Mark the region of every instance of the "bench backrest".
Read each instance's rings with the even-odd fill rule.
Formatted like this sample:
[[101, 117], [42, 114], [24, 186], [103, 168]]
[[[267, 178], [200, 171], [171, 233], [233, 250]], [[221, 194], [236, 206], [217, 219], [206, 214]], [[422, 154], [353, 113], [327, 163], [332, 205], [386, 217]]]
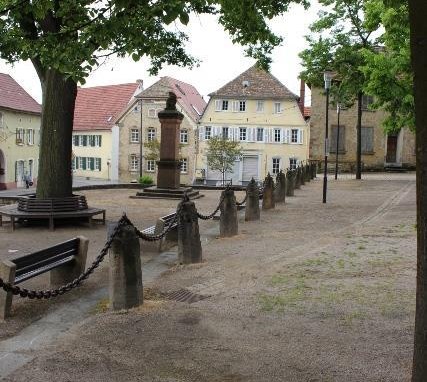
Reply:
[[17, 284], [38, 275], [49, 271], [55, 268], [72, 261], [78, 253], [80, 241], [78, 238], [75, 238], [53, 246], [27, 255], [10, 260], [16, 264], [15, 284]]
[[[169, 226], [174, 220], [176, 215], [175, 211], [174, 213], [169, 214], [160, 218], [159, 220], [162, 220], [165, 224], [165, 226]], [[178, 222], [174, 223], [177, 224], [177, 223]]]

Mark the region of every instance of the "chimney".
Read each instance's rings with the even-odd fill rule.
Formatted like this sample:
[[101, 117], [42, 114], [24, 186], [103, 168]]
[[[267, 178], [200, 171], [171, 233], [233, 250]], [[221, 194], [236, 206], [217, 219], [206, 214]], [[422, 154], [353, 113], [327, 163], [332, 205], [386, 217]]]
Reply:
[[137, 79], [136, 82], [138, 85], [139, 90], [143, 90], [143, 80], [141, 79]]
[[301, 111], [304, 116], [305, 98], [305, 81], [301, 79], [300, 82], [300, 98], [298, 103]]

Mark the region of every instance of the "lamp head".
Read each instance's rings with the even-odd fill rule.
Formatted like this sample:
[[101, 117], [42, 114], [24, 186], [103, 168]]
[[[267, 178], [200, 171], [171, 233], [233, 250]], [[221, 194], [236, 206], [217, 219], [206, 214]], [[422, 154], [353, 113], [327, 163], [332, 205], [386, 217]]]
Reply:
[[325, 70], [324, 73], [324, 78], [325, 90], [326, 90], [330, 89], [332, 80], [334, 74], [333, 72], [329, 70]]

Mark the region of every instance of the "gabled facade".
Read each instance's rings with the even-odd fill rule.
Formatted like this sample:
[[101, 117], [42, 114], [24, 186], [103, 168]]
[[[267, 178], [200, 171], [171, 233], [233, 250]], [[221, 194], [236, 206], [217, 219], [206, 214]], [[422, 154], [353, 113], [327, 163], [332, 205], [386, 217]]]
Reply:
[[73, 134], [73, 154], [72, 163], [74, 176], [109, 180], [113, 179], [112, 174], [112, 128], [118, 116], [129, 104], [134, 99], [134, 95], [142, 90], [142, 81], [137, 81], [136, 83], [132, 83], [84, 88], [78, 88], [74, 117]]
[[221, 174], [209, 168], [206, 158], [207, 143], [212, 136], [219, 136], [240, 142], [243, 149], [243, 156], [235, 161], [233, 172], [226, 175], [226, 179], [234, 184], [247, 184], [253, 178], [260, 181], [264, 179], [268, 172], [275, 174], [282, 169], [296, 166], [300, 162], [308, 159], [309, 130], [302, 113], [298, 97], [291, 92], [270, 73], [253, 66], [217, 91], [210, 94], [211, 97], [199, 124], [199, 152], [196, 173], [196, 183], [215, 184], [221, 182]]
[[197, 128], [197, 123], [206, 105], [198, 91], [191, 85], [170, 77], [163, 77], [151, 86], [139, 93], [124, 113], [120, 115], [113, 130], [113, 154], [112, 158], [113, 178], [123, 182], [137, 181], [142, 167], [142, 175], [149, 175], [155, 183], [157, 179], [157, 166], [156, 162], [159, 158], [148, 158], [152, 152], [143, 145], [151, 141], [161, 142], [161, 132], [158, 112], [165, 108], [169, 92], [174, 92], [177, 96], [177, 109], [185, 115], [180, 128], [180, 138], [181, 173], [180, 184], [192, 184], [194, 178], [195, 160], [197, 152], [196, 140]]
[[0, 189], [19, 188], [25, 187], [24, 176], [28, 176], [35, 184], [37, 177], [39, 153], [41, 115], [41, 106], [9, 75], [0, 73]]
[[[382, 170], [386, 167], [395, 167], [414, 168], [416, 163], [415, 150], [415, 135], [408, 129], [403, 129], [395, 134], [386, 134], [382, 126], [386, 113], [382, 110], [372, 110], [368, 107], [373, 101], [372, 97], [364, 96], [362, 104], [362, 125], [361, 136], [362, 160], [363, 168], [369, 170]], [[356, 165], [357, 133], [357, 103], [351, 107], [340, 111], [340, 127], [338, 152], [340, 168], [344, 171], [354, 171]], [[312, 88], [312, 94], [310, 127], [311, 131], [310, 148], [310, 158], [322, 162], [324, 161], [324, 150], [326, 115], [326, 98], [322, 89]], [[331, 165], [335, 167], [338, 124], [336, 107], [330, 106], [329, 111], [329, 150], [330, 154], [328, 158]]]

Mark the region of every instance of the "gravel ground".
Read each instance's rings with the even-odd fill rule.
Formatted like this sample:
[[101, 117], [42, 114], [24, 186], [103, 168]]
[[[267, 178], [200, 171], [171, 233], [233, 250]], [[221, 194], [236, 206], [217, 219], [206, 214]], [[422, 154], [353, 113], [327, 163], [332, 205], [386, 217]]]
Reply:
[[[240, 235], [227, 239], [216, 238], [218, 222], [202, 222], [204, 263], [185, 267], [176, 265], [151, 284], [146, 302], [139, 308], [124, 312], [98, 312], [72, 328], [65, 336], [40, 352], [31, 362], [7, 377], [6, 381], [151, 381], [155, 382], [196, 381], [218, 382], [227, 381], [409, 381], [412, 358], [416, 260], [415, 202], [415, 176], [394, 174], [367, 178], [361, 181], [342, 179], [329, 182], [327, 205], [321, 203], [322, 179], [307, 184], [284, 204], [262, 214], [261, 221], [246, 223], [240, 219]], [[142, 228], [149, 225], [159, 216], [171, 211], [176, 203], [169, 201], [155, 202], [129, 199], [130, 191], [86, 191], [90, 204], [106, 207], [108, 220], [116, 220], [124, 208], [134, 223]], [[0, 235], [0, 246], [7, 249], [19, 249], [19, 253], [48, 245], [77, 234], [86, 234], [90, 239], [90, 258], [94, 257], [102, 245], [106, 235], [104, 226], [94, 229], [62, 227], [52, 233], [40, 228], [23, 229]], [[32, 302], [16, 300], [13, 319], [0, 326], [0, 332], [3, 337], [12, 335], [36, 317], [45, 313], [54, 302]], [[162, 293], [182, 289], [210, 297], [192, 304], [164, 300]], [[106, 282], [106, 264], [77, 294], [60, 297], [75, 299], [77, 295]], [[206, 197], [195, 202], [203, 214], [215, 207], [220, 194], [205, 191]]]

